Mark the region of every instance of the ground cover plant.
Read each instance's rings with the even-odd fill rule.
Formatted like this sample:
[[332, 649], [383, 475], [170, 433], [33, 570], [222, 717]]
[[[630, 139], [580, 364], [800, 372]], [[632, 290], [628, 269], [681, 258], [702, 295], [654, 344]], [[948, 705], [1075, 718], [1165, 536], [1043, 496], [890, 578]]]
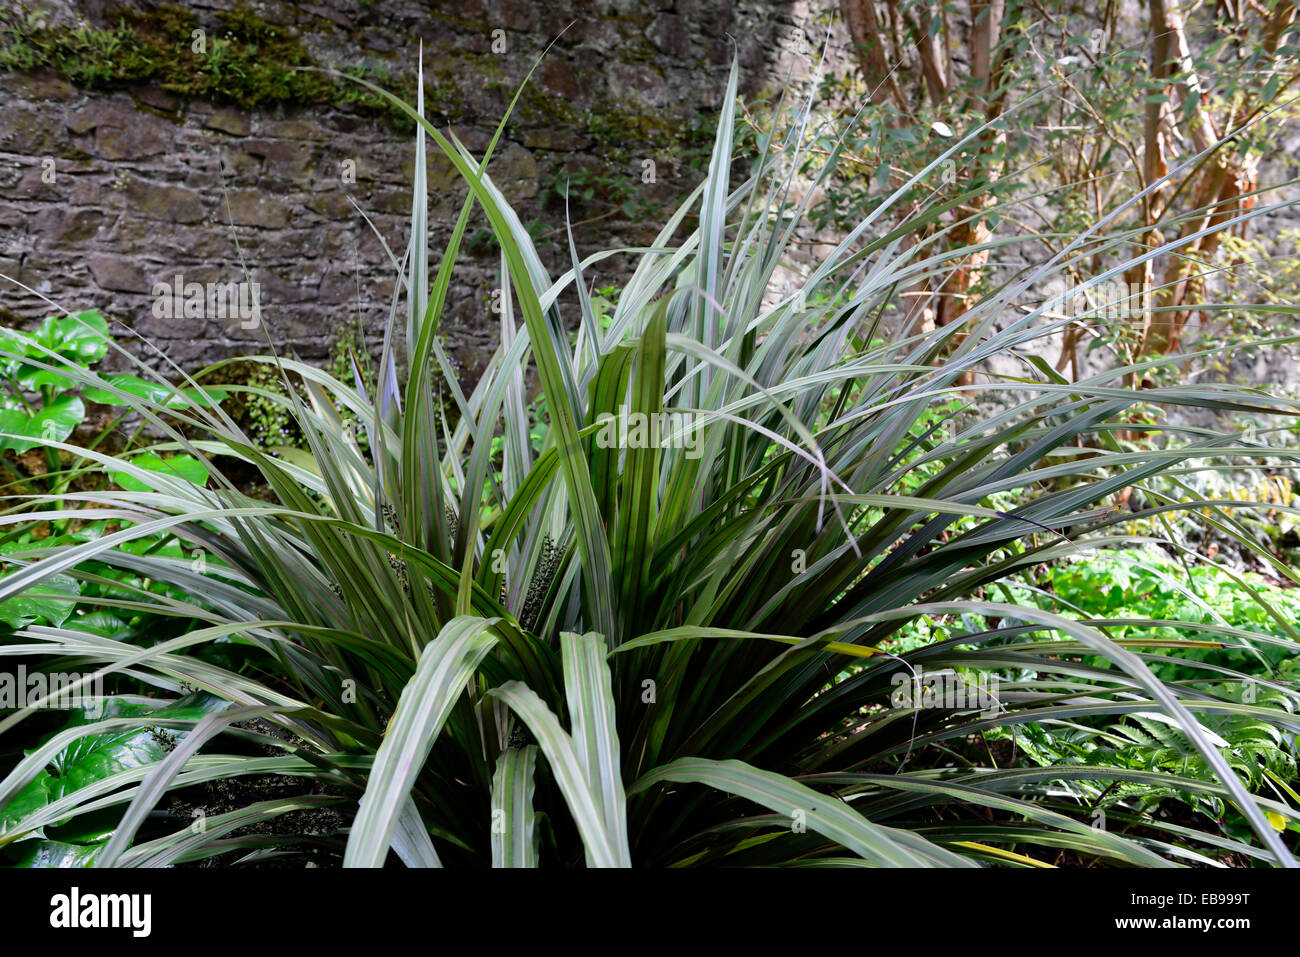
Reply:
[[[571, 269], [549, 276], [525, 227], [491, 181], [491, 146], [479, 157], [423, 119], [423, 104], [393, 104], [417, 123], [410, 245], [392, 264], [401, 277], [375, 379], [340, 377], [273, 353], [256, 359], [281, 377], [282, 391], [250, 387], [291, 416], [304, 447], [262, 445], [179, 368], [137, 375], [160, 391], [133, 389], [38, 343], [28, 365], [113, 396], [159, 436], [119, 456], [45, 437], [42, 447], [86, 458], [118, 487], [15, 494], [0, 520], [6, 532], [51, 523], [99, 523], [93, 536], [21, 539], [6, 553], [0, 600], [51, 601], [12, 623], [0, 656], [106, 683], [103, 692], [60, 722], [36, 700], [0, 716], [0, 742], [12, 759], [0, 784], [0, 853], [18, 866], [318, 863], [351, 866], [813, 866], [1290, 865], [1300, 814], [1294, 781], [1297, 637], [1288, 610], [1247, 589], [1275, 629], [1174, 608], [1175, 626], [1121, 595], [1112, 608], [1071, 601], [1078, 557], [1133, 544], [1122, 523], [1289, 504], [1149, 498], [1134, 511], [1116, 501], [1171, 470], [1289, 455], [1276, 432], [1181, 425], [1169, 412], [1200, 408], [1288, 423], [1297, 403], [1259, 388], [1201, 383], [1134, 388], [1164, 356], [1067, 381], [1031, 349], [1071, 320], [1020, 302], [1063, 269], [1061, 257], [1005, 279], [970, 305], [961, 323], [899, 335], [885, 321], [900, 292], [973, 252], [903, 241], [970, 197], [936, 195], [901, 227], [886, 226], [887, 200], [829, 248], [790, 296], [772, 290], [813, 190], [791, 191], [810, 144], [797, 123], [734, 155], [736, 71], [731, 74], [706, 178], [668, 221], [613, 300], [589, 295], [608, 252], [571, 251]], [[460, 246], [475, 215], [483, 215], [501, 251], [500, 346], [473, 389], [463, 389], [436, 337]], [[441, 150], [470, 190], [446, 249], [427, 248], [426, 149]], [[1065, 246], [1117, 257], [1096, 283], [1132, 269], [1137, 234], [1083, 230]], [[971, 374], [994, 356], [1019, 360], [990, 404]], [[225, 473], [251, 467], [272, 495], [252, 497]], [[141, 456], [201, 463], [204, 475], [146, 467]], [[146, 624], [104, 633], [86, 620], [107, 613]], [[965, 141], [960, 138], [904, 188], [926, 181]], [[99, 589], [77, 605], [58, 580]]]

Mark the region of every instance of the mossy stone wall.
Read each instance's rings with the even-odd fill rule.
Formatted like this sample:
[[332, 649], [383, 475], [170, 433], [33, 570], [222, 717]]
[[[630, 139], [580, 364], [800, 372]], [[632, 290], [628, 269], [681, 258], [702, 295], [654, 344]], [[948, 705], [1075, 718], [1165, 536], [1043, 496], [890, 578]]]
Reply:
[[[156, 341], [176, 361], [189, 365], [264, 349], [267, 331], [277, 346], [317, 360], [327, 353], [329, 330], [356, 314], [377, 339], [389, 309], [395, 271], [360, 208], [399, 257], [408, 239], [412, 128], [363, 88], [316, 71], [325, 67], [350, 72], [407, 95], [413, 90], [418, 48], [423, 44], [428, 114], [480, 151], [520, 82], [546, 46], [559, 37], [522, 98], [490, 169], [556, 271], [567, 268], [564, 191], [580, 248], [646, 244], [656, 233], [655, 223], [700, 179], [733, 51], [739, 57], [747, 89], [758, 90], [791, 65], [803, 8], [791, 2], [572, 0], [550, 3], [515, 0], [321, 0], [311, 3], [208, 1], [180, 6], [141, 2], [21, 0], [0, 14], [0, 227], [0, 271], [33, 288], [30, 293], [0, 280], [0, 321], [20, 324], [55, 311], [41, 295], [70, 310], [96, 307]], [[443, 326], [449, 350], [468, 372], [481, 367], [495, 344], [496, 328], [487, 304], [496, 281], [496, 252], [478, 216]], [[241, 257], [260, 286], [265, 329], [246, 329], [236, 320], [155, 317], [151, 291], [157, 282], [224, 282], [242, 279]], [[430, 153], [431, 249], [440, 250], [464, 194], [449, 165]], [[591, 281], [616, 283], [624, 264], [610, 260]]]

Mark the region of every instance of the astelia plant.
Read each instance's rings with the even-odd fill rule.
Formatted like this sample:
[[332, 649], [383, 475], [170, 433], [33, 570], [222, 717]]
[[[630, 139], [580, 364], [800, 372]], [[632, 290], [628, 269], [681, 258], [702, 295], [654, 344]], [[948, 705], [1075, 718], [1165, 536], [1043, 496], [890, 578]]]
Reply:
[[[95, 668], [132, 710], [50, 731], [0, 780], [0, 808], [25, 795], [20, 813], [0, 817], [0, 844], [83, 841], [49, 849], [106, 867], [291, 856], [354, 866], [787, 865], [1046, 866], [1060, 855], [1143, 866], [1242, 859], [1289, 866], [1300, 806], [1248, 787], [1205, 725], [1209, 716], [1235, 716], [1294, 734], [1296, 690], [1278, 679], [1252, 704], [1232, 692], [1252, 677], [1256, 633], [1228, 625], [1187, 625], [1202, 638], [1148, 639], [1134, 622], [1119, 638], [1108, 623], [995, 600], [997, 584], [1073, 553], [1081, 536], [1097, 549], [1122, 541], [1111, 500], [1124, 489], [1202, 456], [1261, 456], [1261, 439], [1161, 422], [1187, 442], [1134, 449], [1114, 441], [1134, 404], [1294, 417], [1296, 405], [1258, 390], [1195, 383], [1133, 392], [1130, 368], [1067, 383], [1031, 351], [1061, 326], [1044, 308], [1019, 309], [1025, 290], [1061, 271], [1059, 260], [1011, 278], [970, 306], [963, 327], [903, 333], [884, 324], [898, 293], [972, 251], [903, 243], [907, 228], [875, 231], [886, 209], [875, 210], [816, 263], [793, 296], [772, 295], [806, 207], [790, 190], [810, 146], [799, 128], [767, 138], [736, 180], [733, 69], [707, 175], [647, 248], [580, 255], [570, 237], [571, 269], [553, 278], [489, 173], [504, 122], [481, 158], [423, 119], [423, 98], [401, 107], [417, 124], [411, 229], [374, 389], [272, 354], [258, 359], [304, 385], [279, 397], [305, 437], [305, 449], [263, 450], [216, 405], [173, 409], [151, 397], [122, 396], [160, 435], [154, 454], [188, 453], [209, 464], [206, 484], [160, 474], [148, 490], [70, 495], [59, 507], [118, 523], [95, 541], [25, 549], [0, 585], [0, 600], [96, 562], [129, 569], [174, 590], [113, 595], [102, 604], [186, 621], [180, 637], [101, 638], [67, 623], [18, 628], [0, 653]], [[463, 389], [436, 337], [461, 245], [477, 208], [501, 250], [500, 344], [472, 390]], [[1204, 770], [1016, 761], [1018, 733], [1153, 715], [1177, 728]], [[48, 765], [89, 736], [142, 727], [171, 728], [173, 745], [158, 760], [120, 766], [77, 789], [30, 790]], [[1138, 801], [1114, 827], [1098, 827], [1090, 812], [1108, 783], [1183, 791], [1237, 807], [1248, 829], [1229, 835], [1208, 819], [1165, 821]], [[428, 247], [426, 151], [432, 145], [456, 168], [469, 192], [439, 258]], [[898, 700], [896, 689], [927, 674], [997, 677], [994, 701]], [[585, 294], [607, 257], [637, 257], [606, 324]], [[1211, 642], [1228, 660], [1175, 683], [1158, 679], [1151, 665]], [[984, 625], [907, 651], [893, 645], [902, 628], [923, 616]], [[129, 550], [130, 541], [165, 530], [206, 555], [205, 563]], [[967, 375], [997, 356], [1023, 360], [990, 404]], [[222, 470], [228, 458], [252, 465], [274, 500], [249, 497]], [[51, 500], [18, 502], [0, 521], [19, 526]], [[545, 418], [529, 420], [528, 367], [536, 368]], [[136, 475], [132, 461], [86, 451], [110, 475]], [[31, 705], [0, 719], [2, 736], [39, 712]], [[269, 776], [286, 785], [270, 798], [247, 784]], [[1122, 275], [1132, 236], [1110, 242]], [[77, 822], [107, 815], [114, 825], [92, 833]], [[910, 220], [920, 236], [943, 203]], [[207, 808], [199, 828], [175, 808]], [[1160, 503], [1147, 510], [1158, 515], [1200, 503]], [[51, 349], [38, 365], [63, 368]]]

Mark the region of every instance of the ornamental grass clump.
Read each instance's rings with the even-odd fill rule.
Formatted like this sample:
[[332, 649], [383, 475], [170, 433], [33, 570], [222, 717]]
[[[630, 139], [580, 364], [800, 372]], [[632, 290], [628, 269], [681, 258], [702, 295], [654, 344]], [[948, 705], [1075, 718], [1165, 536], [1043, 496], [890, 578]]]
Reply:
[[[1003, 280], [972, 303], [961, 325], [901, 335], [886, 319], [904, 289], [953, 265], [926, 237], [934, 211], [923, 207], [900, 230], [883, 226], [888, 199], [814, 264], [793, 296], [771, 295], [807, 207], [790, 189], [811, 148], [800, 126], [765, 138], [740, 177], [734, 159], [734, 68], [706, 176], [645, 249], [581, 253], [569, 236], [570, 268], [554, 278], [490, 175], [501, 128], [481, 158], [423, 119], [423, 98], [401, 107], [417, 124], [411, 236], [373, 386], [272, 354], [256, 358], [286, 382], [277, 399], [304, 438], [303, 448], [262, 448], [216, 404], [122, 394], [159, 437], [148, 454], [197, 458], [211, 473], [205, 484], [88, 449], [78, 454], [138, 489], [14, 499], [0, 528], [70, 520], [111, 522], [98, 537], [11, 549], [0, 599], [36, 594], [56, 574], [91, 583], [111, 569], [124, 575], [93, 609], [145, 615], [167, 630], [103, 636], [77, 624], [90, 610], [13, 629], [0, 654], [96, 671], [110, 682], [104, 718], [74, 719], [28, 748], [0, 782], [0, 843], [117, 867], [296, 857], [351, 866], [601, 866], [770, 865], [1045, 866], [1061, 857], [1145, 866], [1252, 861], [1290, 867], [1300, 805], [1287, 782], [1242, 777], [1214, 722], [1236, 716], [1279, 736], [1297, 732], [1296, 689], [1259, 667], [1259, 634], [1227, 624], [1188, 626], [1197, 638], [1146, 638], [1140, 629], [1014, 603], [1004, 585], [1078, 551], [1126, 544], [1114, 497], [1178, 465], [1280, 453], [1238, 433], [1160, 423], [1178, 446], [1121, 444], [1135, 406], [1294, 417], [1297, 404], [1256, 389], [1197, 383], [1135, 390], [1142, 368], [1115, 368], [1071, 383], [1032, 355], [1065, 321], [1018, 303], [1061, 271], [1061, 257]], [[473, 389], [464, 389], [437, 337], [459, 251], [476, 208], [501, 247], [500, 343]], [[1131, 716], [1177, 728], [1205, 774], [1061, 758], [1052, 765], [1026, 760], [1017, 738], [1122, 722]], [[46, 770], [81, 742], [141, 727], [172, 729], [156, 758], [61, 784]], [[430, 142], [456, 169], [469, 191], [444, 250], [429, 250], [425, 158]], [[203, 827], [150, 812], [268, 775], [298, 785], [206, 813]], [[1202, 814], [1163, 818], [1139, 798], [1143, 788], [1185, 793], [1241, 822], [1235, 831]], [[606, 324], [585, 293], [612, 255], [636, 257]], [[1224, 654], [1174, 683], [1152, 669], [1209, 641]], [[979, 372], [995, 357], [1017, 359], [1019, 374], [998, 379], [999, 403], [982, 402]], [[1116, 264], [1095, 279], [1104, 283], [1133, 267], [1131, 236], [1099, 239]], [[946, 622], [948, 638], [903, 648], [898, 636], [918, 620]], [[273, 499], [251, 498], [226, 474], [233, 460], [253, 469]], [[654, 442], [608, 425], [634, 416], [667, 425]], [[10, 738], [39, 712], [31, 706], [0, 718]], [[1199, 507], [1151, 498], [1146, 517]], [[1266, 641], [1295, 656], [1294, 629]], [[544, 400], [530, 418], [529, 369]], [[70, 368], [94, 387], [114, 391], [111, 380]], [[925, 182], [961, 141], [908, 184]]]

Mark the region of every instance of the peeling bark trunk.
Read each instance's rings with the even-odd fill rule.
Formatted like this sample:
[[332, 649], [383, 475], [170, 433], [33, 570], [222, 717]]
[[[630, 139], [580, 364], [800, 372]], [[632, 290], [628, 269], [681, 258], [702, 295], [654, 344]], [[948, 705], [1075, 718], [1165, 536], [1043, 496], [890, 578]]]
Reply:
[[882, 104], [892, 99], [902, 112], [909, 112], [906, 101], [894, 77], [886, 55], [886, 38], [875, 9], [874, 0], [842, 0], [841, 8], [859, 64], [871, 92], [872, 102]]
[[[1148, 105], [1149, 122], [1153, 105], [1161, 111], [1157, 140], [1147, 142], [1147, 175], [1164, 165], [1161, 137], [1166, 128], [1176, 135], [1174, 98], [1188, 117], [1186, 127], [1194, 149], [1202, 153], [1223, 136], [1210, 113], [1203, 84], [1192, 67], [1185, 22], [1176, 2], [1150, 0], [1153, 36], [1153, 74], [1166, 80], [1165, 89], [1170, 92], [1170, 103]], [[1201, 265], [1208, 267], [1221, 242], [1223, 233], [1214, 231], [1176, 248], [1163, 277], [1157, 303], [1166, 307], [1184, 307], [1147, 316], [1138, 352], [1138, 358], [1171, 352], [1179, 347], [1184, 329], [1196, 311], [1193, 306], [1204, 298], [1204, 280], [1196, 274]], [[1211, 157], [1192, 190], [1194, 217], [1181, 226], [1180, 237], [1186, 238], [1224, 224], [1251, 207], [1255, 198], [1246, 196], [1257, 188], [1258, 160], [1224, 149]], [[1282, 3], [1272, 13], [1263, 43], [1264, 50], [1275, 53], [1281, 37], [1296, 18], [1297, 9], [1294, 3]], [[1245, 117], [1227, 116], [1222, 129], [1236, 128]]]
[[[1005, 57], [994, 58], [1001, 35], [1001, 21], [1005, 11], [1005, 0], [972, 0], [971, 69], [986, 121], [993, 121], [1001, 114], [1005, 103], [1005, 93], [996, 93]], [[976, 299], [975, 291], [990, 257], [988, 249], [966, 254], [957, 263], [939, 291], [935, 324], [945, 326], [962, 321]], [[991, 232], [981, 214], [993, 205], [992, 189], [986, 189], [979, 197], [957, 209], [958, 224], [950, 233], [950, 247], [956, 249], [981, 245], [991, 237]], [[990, 188], [1002, 171], [988, 158], [993, 150], [1005, 142], [1005, 134], [999, 131], [985, 130], [978, 148], [984, 160], [979, 164], [988, 174]], [[954, 348], [964, 341], [965, 333], [957, 333], [951, 341]], [[962, 375], [963, 385], [973, 382], [973, 373]]]

